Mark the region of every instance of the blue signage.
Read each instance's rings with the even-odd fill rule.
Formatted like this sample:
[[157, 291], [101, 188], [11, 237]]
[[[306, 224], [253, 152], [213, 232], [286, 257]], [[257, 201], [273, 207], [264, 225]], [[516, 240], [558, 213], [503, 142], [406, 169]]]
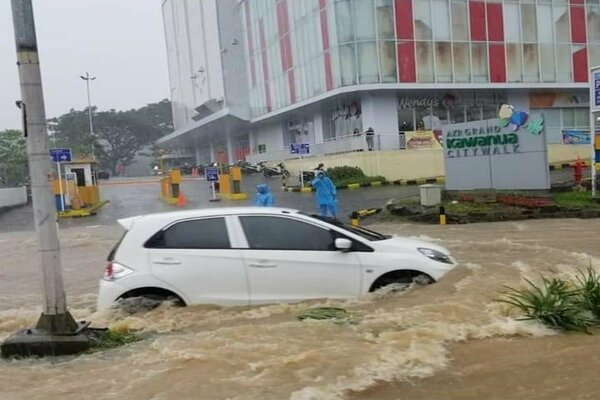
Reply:
[[310, 150], [309, 145], [308, 143], [292, 143], [294, 144], [290, 144], [290, 152], [291, 154], [300, 155], [306, 155], [310, 154]]
[[593, 74], [593, 104], [592, 111], [600, 111], [600, 71], [595, 71]]
[[215, 182], [219, 180], [218, 173], [218, 168], [214, 167], [215, 168], [211, 167], [212, 168], [206, 168], [205, 171], [205, 176], [207, 181], [210, 182]]
[[57, 162], [55, 163], [64, 162], [71, 162], [72, 160], [72, 156], [71, 149], [65, 148], [50, 148], [49, 151], [51, 158], [52, 162]]

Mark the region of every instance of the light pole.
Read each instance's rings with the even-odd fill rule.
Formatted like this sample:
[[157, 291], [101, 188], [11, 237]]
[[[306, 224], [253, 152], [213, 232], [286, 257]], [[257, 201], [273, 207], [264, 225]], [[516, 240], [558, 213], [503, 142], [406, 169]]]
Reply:
[[[89, 127], [91, 136], [93, 141], [95, 142], [95, 138], [93, 129], [92, 112], [91, 104], [90, 89], [90, 81], [96, 80], [96, 77], [91, 77], [88, 71], [87, 73], [86, 71], [85, 76], [81, 75], [80, 78], [86, 81], [87, 92], [88, 106]], [[95, 160], [95, 154], [94, 143], [92, 143], [92, 156]]]

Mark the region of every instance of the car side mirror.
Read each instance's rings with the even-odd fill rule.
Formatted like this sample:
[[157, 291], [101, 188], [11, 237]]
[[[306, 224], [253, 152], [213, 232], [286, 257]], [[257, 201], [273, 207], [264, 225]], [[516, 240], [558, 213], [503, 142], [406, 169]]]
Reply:
[[352, 247], [352, 241], [348, 239], [344, 238], [337, 238], [334, 243], [336, 250], [339, 250], [345, 252], [350, 251]]

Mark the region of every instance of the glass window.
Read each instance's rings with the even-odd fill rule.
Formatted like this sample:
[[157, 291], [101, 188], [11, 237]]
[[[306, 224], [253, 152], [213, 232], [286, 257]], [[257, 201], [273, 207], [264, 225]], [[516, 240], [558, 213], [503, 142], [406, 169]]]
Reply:
[[557, 47], [557, 81], [562, 82], [571, 82], [571, 66], [572, 62], [571, 53], [571, 46], [567, 44], [568, 45], [562, 45], [558, 44]]
[[356, 40], [372, 40], [376, 38], [375, 24], [374, 5], [373, 0], [354, 0], [353, 4], [354, 12], [354, 23]]
[[457, 106], [455, 107], [450, 109], [450, 118], [451, 124], [460, 123], [466, 122], [465, 121], [465, 113], [464, 106]]
[[[600, 43], [600, 6], [591, 6], [591, 5], [587, 7], [587, 18], [588, 40], [589, 43]], [[599, 65], [597, 64], [590, 64], [593, 65]]]
[[471, 43], [472, 64], [473, 70], [472, 72], [473, 76], [473, 82], [488, 82], [488, 70], [487, 49], [487, 45], [484, 43]]
[[434, 82], [433, 65], [433, 51], [431, 42], [423, 42], [416, 42], [417, 76], [418, 82]]
[[418, 40], [431, 40], [432, 38], [431, 18], [430, 1], [414, 1], [413, 4], [414, 21], [415, 37]]
[[445, 41], [449, 41], [451, 37], [450, 33], [449, 8], [448, 0], [433, 0], [432, 5], [434, 12], [433, 11], [432, 25], [434, 28], [434, 36], [435, 40]]
[[600, 65], [600, 45], [588, 45], [588, 50], [589, 64], [593, 66], [595, 66]]
[[451, 46], [450, 42], [436, 42], [435, 45], [436, 69], [436, 82], [453, 82], [452, 67], [452, 59]]
[[412, 108], [410, 109], [399, 109], [398, 111], [399, 131], [403, 132], [408, 131], [412, 131], [414, 130], [413, 119], [413, 110]]
[[552, 5], [546, 5], [538, 4], [537, 9], [537, 27], [538, 39], [540, 43], [554, 43], [553, 34], [553, 28], [552, 24], [547, 23], [552, 20]]
[[540, 77], [539, 72], [538, 44], [523, 44], [523, 75], [524, 81], [529, 82], [538, 82]]
[[335, 71], [339, 73], [339, 81], [341, 86], [356, 85], [356, 65], [354, 44], [348, 44], [346, 45], [342, 45], [337, 48], [337, 57], [333, 57], [333, 62], [335, 67]]
[[575, 122], [577, 127], [581, 129], [589, 129], [590, 116], [589, 111], [587, 108], [576, 108], [575, 111]]
[[541, 77], [541, 81], [546, 82], [552, 82], [556, 80], [555, 61], [555, 50], [554, 45], [550, 44], [540, 44], [540, 55]]
[[498, 107], [493, 105], [487, 105], [482, 107], [483, 120], [493, 119], [498, 118]]
[[556, 5], [555, 3], [553, 10], [553, 16], [555, 35], [557, 43], [570, 43], [569, 11], [566, 5]]
[[378, 65], [378, 58], [376, 44], [375, 42], [369, 42], [365, 43], [358, 43], [359, 78], [360, 83], [375, 83], [379, 82]]
[[338, 43], [346, 43], [350, 42], [354, 40], [353, 28], [352, 21], [351, 4], [350, 0], [336, 0], [335, 5], [335, 10], [337, 31], [337, 35]]
[[228, 234], [224, 218], [206, 218], [208, 219], [189, 220], [176, 223], [168, 228], [157, 233], [150, 239], [146, 242], [145, 247], [150, 248], [194, 249], [227, 249], [231, 248]]
[[283, 217], [269, 216], [245, 216], [239, 217], [249, 245], [251, 249], [272, 250], [290, 250], [313, 251], [335, 251], [334, 236], [331, 231], [304, 222]]
[[465, 41], [469, 40], [468, 14], [467, 13], [467, 4], [465, 0], [453, 0], [451, 5], [452, 15], [452, 25], [453, 41]]
[[392, 0], [377, 0], [376, 7], [378, 39], [395, 39], [393, 9], [392, 4]]
[[444, 105], [440, 105], [432, 108], [432, 116], [430, 129], [441, 129], [443, 125], [447, 125], [449, 122], [448, 112], [448, 108]]
[[537, 42], [537, 27], [536, 8], [535, 4], [521, 4], [521, 18], [522, 38], [524, 42]]
[[379, 53], [380, 61], [381, 77], [381, 81], [385, 83], [393, 82], [397, 82], [397, 73], [396, 50], [396, 45], [395, 41], [379, 41]]
[[461, 83], [466, 82], [470, 82], [470, 51], [468, 43], [453, 43], [453, 57], [454, 67], [455, 81]]
[[507, 76], [508, 82], [523, 82], [522, 73], [522, 64], [521, 49], [521, 45], [514, 43], [506, 43], [506, 54], [507, 72]]
[[480, 121], [482, 118], [481, 111], [481, 107], [475, 106], [476, 107], [470, 106], [468, 106], [466, 110], [467, 120], [468, 122], [475, 121]]
[[430, 107], [425, 108], [423, 107], [419, 107], [415, 109], [416, 114], [417, 130], [430, 129], [431, 129], [430, 125], [431, 121], [431, 112], [432, 112]]
[[506, 42], [521, 42], [520, 22], [519, 11], [519, 5], [512, 3], [505, 3], [503, 8], [504, 20], [504, 33]]
[[575, 120], [575, 113], [574, 109], [562, 109], [562, 116], [563, 124], [562, 124], [564, 128], [574, 128], [576, 127]]

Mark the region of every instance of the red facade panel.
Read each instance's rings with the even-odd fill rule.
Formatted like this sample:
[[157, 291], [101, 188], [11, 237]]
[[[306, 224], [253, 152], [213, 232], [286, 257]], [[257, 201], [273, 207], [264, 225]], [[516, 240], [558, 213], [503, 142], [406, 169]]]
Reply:
[[483, 41], [487, 40], [486, 32], [485, 3], [482, 1], [478, 1], [470, 0], [469, 3], [470, 27], [471, 31], [471, 40], [476, 41]]
[[329, 91], [333, 89], [333, 79], [330, 49], [329, 34], [327, 15], [327, 9], [325, 8], [328, 0], [319, 0], [321, 33], [322, 43], [324, 54], [325, 81], [326, 85], [326, 90]]
[[488, 41], [504, 41], [503, 20], [503, 9], [501, 3], [486, 3], [487, 17], [487, 25]]
[[506, 82], [506, 73], [505, 52], [505, 48], [504, 44], [497, 44], [489, 43], [489, 62], [490, 82]]
[[412, 6], [412, 0], [395, 0], [395, 8], [396, 30], [396, 39], [407, 39], [411, 40], [414, 39], [413, 19]]
[[[292, 56], [291, 41], [289, 31], [289, 20], [287, 4], [287, 0], [278, 0], [277, 5], [277, 11], [278, 33], [279, 38], [282, 69], [285, 72], [293, 67]], [[290, 98], [290, 103], [295, 103], [296, 99], [295, 92], [295, 84], [292, 71], [288, 75], [288, 79]]]
[[586, 25], [585, 8], [582, 6], [570, 6], [571, 30], [572, 43], [576, 43], [583, 44], [587, 42], [586, 33]]
[[573, 78], [574, 82], [587, 82], [589, 73], [588, 68], [588, 57], [586, 48], [583, 48], [573, 53]]
[[260, 44], [264, 84], [266, 104], [267, 108], [267, 112], [272, 112], [272, 104], [270, 91], [269, 76], [266, 49], [266, 44], [263, 19], [261, 18], [259, 21], [259, 28]]
[[399, 42], [397, 46], [397, 63], [399, 74], [399, 82], [416, 82], [416, 74], [415, 51], [415, 45], [413, 41], [407, 42]]

